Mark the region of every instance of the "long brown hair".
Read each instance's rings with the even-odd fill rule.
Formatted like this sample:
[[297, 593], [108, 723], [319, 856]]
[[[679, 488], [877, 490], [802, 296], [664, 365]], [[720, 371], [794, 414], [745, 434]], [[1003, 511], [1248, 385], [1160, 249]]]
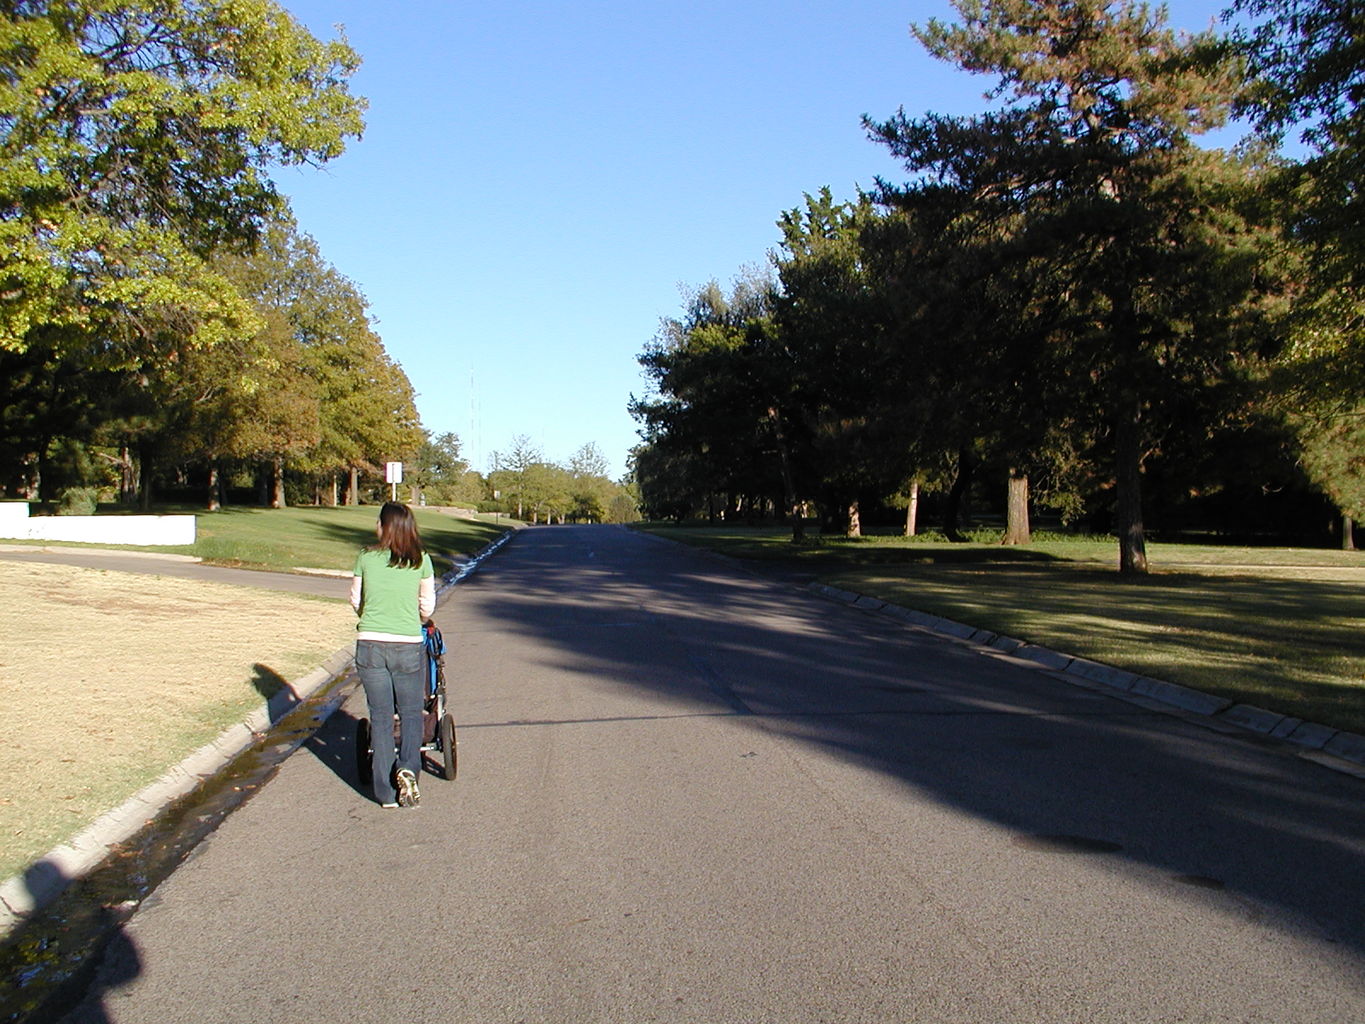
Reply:
[[374, 546], [376, 550], [388, 550], [390, 554], [389, 565], [404, 568], [418, 567], [422, 563], [424, 550], [413, 513], [405, 504], [390, 501], [383, 505], [379, 514], [378, 543]]

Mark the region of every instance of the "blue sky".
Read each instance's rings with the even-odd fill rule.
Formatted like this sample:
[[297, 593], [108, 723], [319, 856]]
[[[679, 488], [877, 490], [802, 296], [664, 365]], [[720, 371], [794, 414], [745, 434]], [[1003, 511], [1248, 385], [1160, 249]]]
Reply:
[[[455, 432], [474, 468], [486, 471], [491, 454], [523, 433], [552, 461], [564, 462], [585, 443], [596, 443], [617, 478], [638, 435], [626, 402], [647, 389], [635, 358], [666, 318], [681, 310], [682, 289], [731, 280], [745, 265], [762, 264], [779, 240], [775, 220], [824, 185], [845, 199], [879, 175], [897, 180], [900, 168], [860, 128], [860, 115], [972, 112], [989, 83], [928, 58], [909, 32], [909, 24], [953, 15], [948, 0], [558, 0], [282, 0], [286, 9], [320, 38], [333, 38], [338, 24], [365, 60], [351, 87], [370, 101], [365, 136], [322, 170], [285, 170], [277, 176], [304, 230], [318, 240], [323, 256], [364, 292], [387, 350], [412, 379], [423, 424], [432, 433]], [[1224, 3], [1179, 0], [1168, 5], [1173, 26], [1206, 28]]]

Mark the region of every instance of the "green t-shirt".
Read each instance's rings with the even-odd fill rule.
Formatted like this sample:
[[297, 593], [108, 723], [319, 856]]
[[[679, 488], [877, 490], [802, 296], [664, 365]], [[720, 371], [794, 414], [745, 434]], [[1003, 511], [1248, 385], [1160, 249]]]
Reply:
[[421, 636], [422, 628], [419, 613], [419, 593], [421, 580], [435, 575], [430, 557], [424, 552], [420, 567], [400, 568], [389, 565], [390, 551], [365, 549], [360, 552], [355, 563], [354, 574], [362, 579], [360, 618], [356, 627], [359, 632], [388, 634], [396, 636]]

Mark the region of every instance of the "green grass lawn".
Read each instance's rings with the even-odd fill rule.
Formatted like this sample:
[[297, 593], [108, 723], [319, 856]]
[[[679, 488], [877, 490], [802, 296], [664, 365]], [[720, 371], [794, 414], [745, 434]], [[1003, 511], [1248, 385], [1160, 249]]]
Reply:
[[[351, 570], [358, 550], [375, 540], [376, 506], [302, 507], [279, 509], [232, 507], [211, 513], [197, 512], [196, 542], [192, 547], [164, 549], [187, 553], [215, 563], [255, 566], [284, 570], [304, 568]], [[451, 556], [472, 554], [505, 530], [491, 522], [460, 519], [439, 511], [414, 509], [422, 539], [440, 573], [451, 567]]]
[[1148, 544], [1152, 573], [1132, 580], [1117, 575], [1117, 544], [1111, 539], [1049, 539], [1024, 547], [900, 537], [822, 538], [793, 546], [787, 530], [648, 526], [649, 531], [823, 582], [1079, 656], [1335, 727], [1365, 734], [1365, 553], [1314, 549], [1167, 544]]

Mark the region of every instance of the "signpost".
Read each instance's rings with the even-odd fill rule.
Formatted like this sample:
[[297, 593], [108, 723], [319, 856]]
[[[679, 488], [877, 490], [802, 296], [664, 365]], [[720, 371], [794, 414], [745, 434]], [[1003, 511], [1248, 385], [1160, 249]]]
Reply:
[[403, 465], [401, 461], [386, 462], [385, 475], [386, 482], [390, 484], [391, 490], [391, 500], [396, 502], [396, 490], [397, 484], [402, 482], [403, 476]]

